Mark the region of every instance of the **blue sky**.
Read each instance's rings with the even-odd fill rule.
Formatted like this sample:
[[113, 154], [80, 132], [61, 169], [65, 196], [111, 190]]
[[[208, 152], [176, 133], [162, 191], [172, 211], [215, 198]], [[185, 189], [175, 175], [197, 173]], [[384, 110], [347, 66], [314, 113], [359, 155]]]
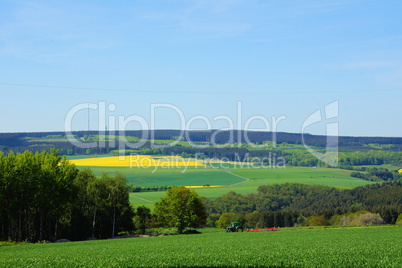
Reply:
[[[139, 129], [144, 121], [150, 128], [152, 104], [169, 104], [174, 108], [155, 108], [154, 127], [161, 129], [191, 128], [208, 128], [204, 120], [209, 120], [213, 129], [231, 127], [227, 120], [213, 120], [217, 115], [232, 118], [235, 128], [245, 128], [247, 119], [258, 118], [249, 124], [249, 128], [260, 129], [264, 128], [261, 118], [266, 118], [272, 130], [274, 118], [282, 117], [275, 130], [301, 133], [304, 121], [314, 112], [335, 101], [339, 101], [339, 116], [328, 121], [324, 120], [308, 127], [304, 131], [315, 134], [325, 134], [327, 122], [338, 122], [340, 135], [363, 136], [402, 136], [401, 116], [402, 112], [402, 1], [318, 1], [225, 0], [197, 1], [185, 0], [143, 1], [17, 1], [0, 0], [0, 13], [0, 132], [29, 131], [59, 131], [65, 129], [66, 117], [74, 106], [84, 103], [115, 105], [114, 111], [106, 110], [106, 115], [118, 122], [106, 121], [109, 129], [122, 128], [118, 120], [119, 116], [127, 120], [126, 129]], [[87, 111], [81, 109], [73, 118], [72, 130], [84, 130], [88, 128]], [[98, 111], [90, 110], [90, 129], [98, 129]], [[180, 121], [177, 110], [184, 116], [185, 124]], [[241, 119], [236, 115], [241, 102]]]

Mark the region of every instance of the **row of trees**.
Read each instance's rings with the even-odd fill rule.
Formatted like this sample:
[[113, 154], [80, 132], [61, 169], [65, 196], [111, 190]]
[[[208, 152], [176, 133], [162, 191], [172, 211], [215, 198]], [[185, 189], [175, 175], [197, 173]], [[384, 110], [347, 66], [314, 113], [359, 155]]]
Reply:
[[380, 170], [376, 171], [371, 171], [367, 173], [357, 172], [353, 172], [349, 175], [352, 177], [360, 178], [361, 179], [371, 181], [385, 181], [398, 180], [402, 179], [402, 174], [401, 174], [396, 171], [392, 172], [385, 170]]
[[153, 213], [147, 208], [142, 206], [134, 210], [129, 201], [129, 193], [132, 189], [127, 185], [127, 181], [120, 173], [112, 177], [105, 174], [98, 178], [94, 175], [90, 169], [79, 170], [64, 158], [60, 157], [57, 151], [53, 150], [49, 153], [45, 152], [34, 154], [28, 151], [21, 154], [10, 153], [6, 156], [0, 153], [0, 240], [28, 241], [32, 242], [46, 240], [54, 241], [61, 237], [73, 240], [80, 240], [88, 238], [110, 238], [122, 232], [130, 232], [137, 229], [143, 234], [148, 227], [177, 227], [179, 233], [183, 232], [186, 227], [200, 227], [205, 225], [207, 216], [205, 207], [201, 199], [195, 191], [182, 187], [168, 187], [167, 195], [155, 204], [155, 209]]
[[250, 228], [275, 227], [346, 225], [391, 224], [402, 223], [402, 182], [389, 182], [388, 183], [369, 185], [360, 187], [350, 190], [343, 190], [331, 187], [297, 184], [265, 185], [259, 187], [257, 193], [244, 195], [232, 192], [212, 200], [203, 197], [201, 198], [192, 190], [182, 187], [169, 189], [166, 196], [156, 203], [154, 212], [142, 218], [146, 220], [143, 229], [153, 227], [177, 227], [180, 234], [187, 227], [198, 227], [205, 226], [222, 228], [228, 226], [232, 222], [239, 222]]
[[169, 189], [173, 188], [176, 186], [168, 185], [150, 186], [145, 186], [141, 187], [141, 186], [130, 185], [130, 191], [133, 192], [139, 192], [156, 191], [165, 191]]
[[128, 186], [124, 177], [118, 174], [113, 177], [104, 175], [98, 180], [89, 169], [80, 171], [67, 161], [59, 156], [57, 151], [53, 150], [49, 153], [45, 152], [33, 154], [27, 151], [21, 154], [10, 153], [6, 156], [0, 153], [0, 240], [9, 239], [18, 241], [25, 240], [31, 241], [48, 240], [55, 240], [60, 237], [68, 238], [77, 240], [89, 237], [110, 237], [115, 235], [120, 231], [132, 230], [133, 226], [132, 219], [134, 212], [129, 202]]
[[[101, 135], [95, 131], [84, 131], [74, 132], [74, 137], [82, 142], [94, 143], [91, 148], [81, 148], [69, 143], [64, 132], [24, 133], [0, 133], [0, 150], [6, 153], [11, 150], [21, 152], [28, 150], [35, 152], [49, 149], [53, 147], [59, 149], [62, 154], [120, 154], [119, 141], [126, 140], [134, 144], [144, 137], [153, 138], [155, 143], [167, 143], [179, 140], [183, 141], [178, 144], [161, 148], [153, 148], [150, 139], [138, 148], [125, 147], [127, 153], [170, 155], [170, 154], [191, 156], [200, 155], [209, 158], [225, 158], [232, 161], [243, 160], [247, 157], [258, 157], [265, 158], [271, 155], [284, 158], [287, 165], [296, 166], [321, 166], [325, 164], [306, 151], [303, 145], [303, 141], [317, 150], [324, 152], [326, 144], [326, 136], [306, 135], [287, 133], [232, 131], [191, 131], [183, 133], [178, 130], [156, 130], [151, 133], [147, 131], [128, 131], [124, 133], [106, 132]], [[402, 138], [366, 137], [339, 137], [339, 162], [341, 166], [395, 164], [402, 164]], [[202, 142], [205, 148], [195, 148], [186, 142]], [[214, 146], [215, 144], [221, 145], [224, 147]]]
[[[156, 203], [154, 212], [146, 217], [142, 229], [154, 227], [178, 227], [178, 233], [182, 233], [185, 227], [198, 227], [205, 226], [222, 228], [228, 226], [232, 222], [239, 222], [249, 228], [341, 225], [396, 224], [402, 224], [402, 205], [401, 194], [402, 184], [397, 182], [360, 187], [350, 190], [342, 190], [330, 187], [296, 184], [274, 185], [261, 186], [256, 194], [243, 195], [232, 192], [217, 198], [213, 201], [204, 197], [200, 198], [195, 192], [184, 187], [168, 189], [166, 196]], [[209, 212], [207, 216], [205, 209]]]
[[[348, 190], [344, 190], [331, 187], [315, 185], [293, 184], [289, 183], [285, 184], [264, 185], [258, 187], [257, 193], [245, 194], [239, 194], [234, 192], [230, 192], [213, 200], [204, 199], [207, 209], [210, 214], [220, 215], [224, 213], [239, 213], [243, 214], [256, 212], [261, 213], [276, 212], [280, 212], [283, 217], [289, 213], [293, 216], [286, 216], [294, 219], [300, 216], [292, 213], [300, 213], [305, 217], [324, 215], [327, 220], [336, 215], [342, 215], [360, 210], [369, 211], [373, 213], [379, 213], [386, 223], [393, 224], [397, 221], [398, 215], [402, 213], [402, 181], [393, 181], [363, 186]], [[290, 221], [288, 218], [286, 221], [294, 224], [296, 220]], [[216, 216], [213, 221], [217, 221]]]
[[[181, 136], [184, 141], [188, 140], [194, 142], [205, 142], [214, 141], [218, 144], [223, 144], [231, 142], [240, 142], [245, 143], [248, 141], [262, 143], [266, 141], [274, 141], [278, 143], [303, 144], [303, 139], [310, 146], [314, 146], [325, 147], [327, 136], [315, 135], [279, 132], [255, 131], [231, 130], [219, 131], [214, 130], [200, 131], [163, 130], [133, 130], [122, 133], [117, 133], [114, 131], [105, 131], [103, 136], [113, 137], [117, 135], [124, 135], [128, 137], [132, 137], [138, 139], [144, 138], [159, 140], [175, 140]], [[344, 147], [347, 146], [352, 147], [367, 146], [385, 148], [398, 146], [402, 144], [402, 138], [394, 137], [348, 137], [344, 136], [339, 138], [339, 145]], [[66, 136], [66, 132], [28, 132], [26, 133], [0, 133], [0, 139], [5, 141], [3, 145], [7, 146], [11, 146], [17, 143], [23, 143], [23, 139], [27, 137], [38, 139], [45, 137], [53, 137], [58, 138]], [[96, 137], [100, 135], [99, 131], [74, 131], [72, 134], [78, 138], [85, 137]]]
[[[271, 212], [267, 211], [263, 212], [241, 213], [227, 213], [211, 215], [210, 225], [216, 227], [223, 228], [227, 226], [232, 222], [239, 222], [248, 228], [280, 227], [320, 226], [365, 225], [374, 225], [385, 224], [384, 220], [379, 214], [369, 212], [369, 211], [360, 210], [355, 212], [351, 212], [344, 214], [335, 214], [330, 217], [326, 215], [307, 216], [300, 212], [292, 211], [281, 211]], [[402, 214], [400, 214], [397, 220], [397, 224], [402, 224]]]

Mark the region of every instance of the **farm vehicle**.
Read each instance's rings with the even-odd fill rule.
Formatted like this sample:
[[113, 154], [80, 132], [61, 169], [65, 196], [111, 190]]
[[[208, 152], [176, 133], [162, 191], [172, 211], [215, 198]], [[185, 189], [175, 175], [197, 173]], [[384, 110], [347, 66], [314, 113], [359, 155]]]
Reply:
[[243, 232], [243, 225], [242, 227], [241, 223], [237, 222], [231, 222], [231, 226], [226, 227], [226, 232]]

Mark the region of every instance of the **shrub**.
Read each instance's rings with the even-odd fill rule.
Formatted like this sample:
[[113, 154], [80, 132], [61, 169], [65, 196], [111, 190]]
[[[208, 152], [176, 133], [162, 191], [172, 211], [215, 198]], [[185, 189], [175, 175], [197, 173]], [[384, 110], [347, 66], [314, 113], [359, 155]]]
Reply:
[[397, 219], [395, 224], [400, 225], [402, 225], [402, 214], [400, 214]]
[[343, 216], [340, 220], [339, 225], [377, 225], [386, 223], [384, 221], [379, 214], [375, 214], [368, 212], [364, 212], [358, 214], [356, 213], [348, 215]]
[[309, 218], [309, 225], [312, 226], [325, 226], [329, 225], [329, 223], [322, 214], [321, 216], [314, 216]]

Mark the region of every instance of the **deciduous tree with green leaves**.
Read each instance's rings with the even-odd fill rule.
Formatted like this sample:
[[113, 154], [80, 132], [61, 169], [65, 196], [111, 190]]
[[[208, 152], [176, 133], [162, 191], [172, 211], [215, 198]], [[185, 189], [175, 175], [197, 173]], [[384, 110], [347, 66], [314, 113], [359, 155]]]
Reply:
[[199, 195], [193, 190], [183, 187], [176, 187], [166, 191], [167, 195], [155, 204], [154, 215], [159, 223], [167, 227], [176, 227], [179, 234], [182, 234], [186, 227], [200, 227], [206, 224], [207, 213]]
[[151, 219], [151, 210], [148, 208], [144, 206], [139, 206], [136, 211], [136, 214], [134, 218], [134, 223], [137, 229], [138, 228], [140, 230], [141, 234], [145, 234], [146, 229]]

